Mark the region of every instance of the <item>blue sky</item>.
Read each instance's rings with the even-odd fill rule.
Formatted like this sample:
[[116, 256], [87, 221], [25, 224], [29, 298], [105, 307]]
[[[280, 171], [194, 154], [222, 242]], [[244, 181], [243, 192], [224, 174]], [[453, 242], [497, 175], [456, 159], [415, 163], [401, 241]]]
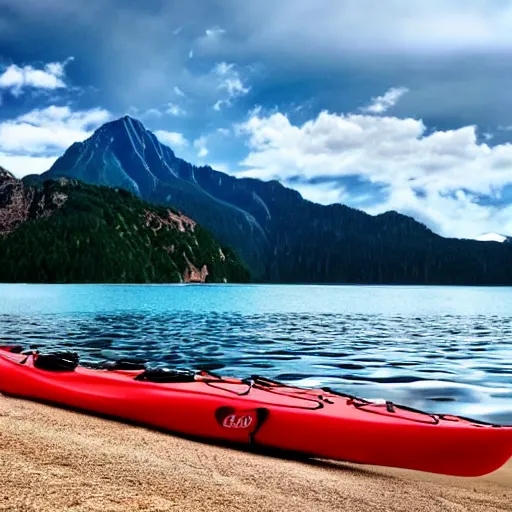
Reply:
[[186, 0], [44, 0], [0, 0], [0, 164], [20, 176], [33, 172], [43, 172], [74, 141], [84, 139], [103, 122], [125, 114], [138, 118], [186, 160], [239, 175], [280, 180], [312, 200], [324, 203], [341, 202], [374, 213], [395, 209], [419, 219], [440, 234], [472, 238], [489, 231], [512, 234], [512, 2], [500, 0], [386, 0]]

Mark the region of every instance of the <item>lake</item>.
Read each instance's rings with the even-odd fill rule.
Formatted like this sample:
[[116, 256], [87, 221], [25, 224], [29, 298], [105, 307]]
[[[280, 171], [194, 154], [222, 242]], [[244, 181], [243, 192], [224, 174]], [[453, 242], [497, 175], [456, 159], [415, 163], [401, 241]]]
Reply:
[[444, 287], [249, 285], [0, 285], [0, 343], [15, 343], [37, 348], [75, 349], [86, 364], [129, 356], [148, 360], [152, 366], [211, 369], [223, 374], [244, 377], [255, 373], [302, 386], [325, 386], [371, 399], [382, 398], [432, 412], [457, 414], [512, 425], [512, 288]]

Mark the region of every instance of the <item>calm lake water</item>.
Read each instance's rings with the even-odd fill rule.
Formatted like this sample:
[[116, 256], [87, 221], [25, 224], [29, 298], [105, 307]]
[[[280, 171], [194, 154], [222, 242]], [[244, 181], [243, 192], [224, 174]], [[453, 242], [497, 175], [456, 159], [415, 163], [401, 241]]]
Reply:
[[0, 343], [18, 343], [37, 348], [72, 348], [80, 354], [84, 364], [129, 356], [147, 359], [154, 366], [205, 368], [240, 377], [256, 373], [303, 386], [328, 386], [367, 398], [383, 398], [433, 412], [453, 413], [512, 425], [512, 288], [344, 286], [198, 285], [143, 286], [111, 285], [0, 285]]

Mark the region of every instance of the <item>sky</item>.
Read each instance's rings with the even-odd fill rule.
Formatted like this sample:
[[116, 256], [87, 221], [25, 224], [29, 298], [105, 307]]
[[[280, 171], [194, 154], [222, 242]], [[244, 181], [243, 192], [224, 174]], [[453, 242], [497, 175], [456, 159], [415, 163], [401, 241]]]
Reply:
[[277, 180], [299, 191], [306, 199], [325, 204], [340, 202], [376, 214], [392, 209], [410, 215], [443, 236], [471, 238], [490, 232], [512, 234], [512, 0], [191, 0], [0, 0], [0, 164], [18, 176], [46, 171], [71, 143], [85, 139], [104, 122], [127, 114], [140, 120], [179, 156], [191, 162], [240, 176]]

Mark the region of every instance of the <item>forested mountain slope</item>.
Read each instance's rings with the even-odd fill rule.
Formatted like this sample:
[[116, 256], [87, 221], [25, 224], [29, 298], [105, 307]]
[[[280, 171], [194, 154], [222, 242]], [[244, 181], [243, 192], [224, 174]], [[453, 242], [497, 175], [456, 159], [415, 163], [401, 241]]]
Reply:
[[122, 189], [93, 186], [69, 179], [49, 180], [37, 186], [27, 186], [2, 169], [0, 175], [0, 282], [38, 282], [45, 283], [62, 282], [149, 283], [184, 282], [245, 282], [249, 280], [249, 273], [232, 250], [220, 247], [208, 231], [194, 221], [174, 209], [154, 206]]

